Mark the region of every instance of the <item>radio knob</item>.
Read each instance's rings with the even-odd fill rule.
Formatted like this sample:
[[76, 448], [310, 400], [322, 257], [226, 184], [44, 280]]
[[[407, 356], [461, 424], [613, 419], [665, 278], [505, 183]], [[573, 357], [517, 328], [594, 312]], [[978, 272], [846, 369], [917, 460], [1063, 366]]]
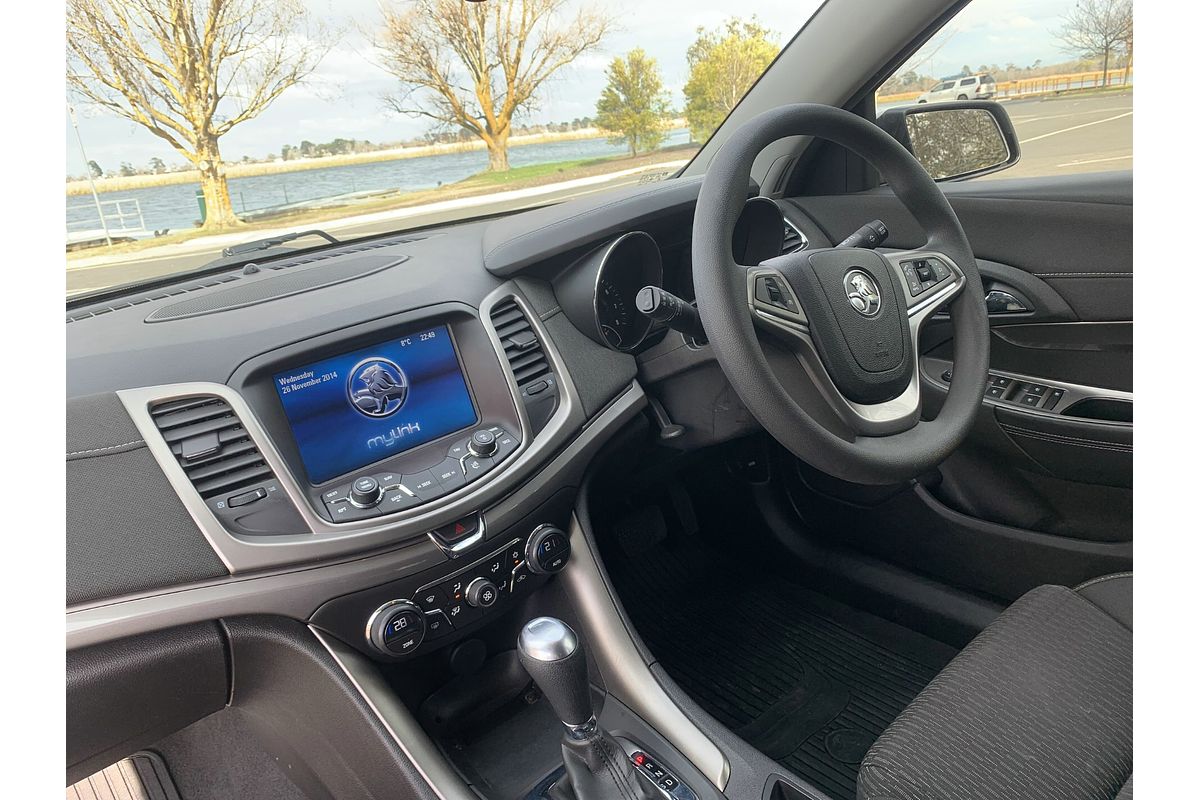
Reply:
[[375, 478], [368, 476], [358, 477], [353, 483], [350, 494], [351, 503], [361, 508], [369, 508], [378, 504], [383, 494], [383, 489]]
[[495, 435], [492, 431], [485, 429], [479, 429], [473, 433], [468, 444], [468, 450], [474, 455], [478, 457], [489, 457], [496, 453], [498, 448], [497, 440]]
[[488, 608], [495, 604], [499, 593], [494, 583], [484, 577], [477, 577], [468, 585], [465, 596], [469, 606], [480, 608]]
[[376, 649], [386, 655], [405, 655], [416, 650], [424, 639], [425, 633], [425, 615], [418, 606], [407, 600], [394, 600], [378, 608], [369, 618], [367, 630], [369, 642]]

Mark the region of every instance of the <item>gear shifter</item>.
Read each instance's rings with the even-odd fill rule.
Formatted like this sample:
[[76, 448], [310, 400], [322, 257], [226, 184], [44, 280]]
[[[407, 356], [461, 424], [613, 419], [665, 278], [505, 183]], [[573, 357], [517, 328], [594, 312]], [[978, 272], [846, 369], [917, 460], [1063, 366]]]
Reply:
[[562, 621], [551, 617], [538, 617], [525, 624], [518, 638], [518, 655], [523, 666], [537, 684], [566, 728], [562, 746], [566, 777], [551, 790], [551, 796], [558, 800], [650, 800], [662, 796], [653, 782], [634, 768], [620, 745], [597, 724], [592, 705], [586, 658], [582, 644], [572, 629]]

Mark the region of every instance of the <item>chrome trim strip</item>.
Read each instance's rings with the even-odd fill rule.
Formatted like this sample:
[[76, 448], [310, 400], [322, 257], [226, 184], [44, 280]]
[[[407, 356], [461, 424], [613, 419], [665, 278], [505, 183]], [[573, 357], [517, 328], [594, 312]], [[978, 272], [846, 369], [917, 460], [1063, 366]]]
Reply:
[[621, 616], [604, 580], [599, 562], [574, 515], [570, 525], [571, 557], [560, 575], [576, 610], [594, 659], [601, 672], [607, 689], [643, 719], [684, 755], [697, 770], [723, 792], [728, 783], [731, 767], [724, 754], [680, 709], [663, 689], [647, 666], [622, 621]]
[[[326, 600], [358, 589], [371, 587], [447, 563], [446, 557], [423, 536], [409, 543], [375, 554], [349, 554], [329, 563], [300, 565], [253, 575], [240, 575], [196, 585], [170, 587], [66, 609], [66, 646], [68, 650], [160, 629], [227, 616], [257, 613], [275, 614], [305, 620]], [[495, 530], [502, 530], [516, 523], [561, 488], [580, 480], [589, 459], [611, 435], [637, 415], [646, 403], [644, 391], [635, 381], [603, 410], [574, 439], [527, 482], [484, 513]]]
[[408, 710], [397, 698], [380, 676], [374, 665], [350, 647], [310, 626], [312, 633], [325, 648], [385, 729], [425, 782], [440, 800], [478, 800], [478, 797], [460, 777]]
[[[564, 444], [586, 422], [581, 403], [562, 358], [537, 314], [532, 311], [513, 283], [504, 284], [480, 303], [480, 319], [495, 350], [521, 423], [522, 440], [517, 450], [492, 472], [435, 501], [386, 517], [334, 524], [316, 514], [303, 490], [249, 405], [239, 393], [222, 383], [194, 382], [122, 390], [117, 392], [143, 439], [192, 518], [231, 574], [326, 558], [399, 543], [498, 502], [537, 469], [545, 457]], [[149, 410], [153, 404], [194, 395], [215, 395], [230, 404], [312, 534], [248, 537], [236, 536], [228, 532], [198, 494], [155, 426]], [[559, 381], [559, 405], [546, 427], [530, 442], [528, 420], [517, 385], [505, 361], [502, 346], [490, 321], [490, 311], [496, 304], [512, 298], [528, 318]]]

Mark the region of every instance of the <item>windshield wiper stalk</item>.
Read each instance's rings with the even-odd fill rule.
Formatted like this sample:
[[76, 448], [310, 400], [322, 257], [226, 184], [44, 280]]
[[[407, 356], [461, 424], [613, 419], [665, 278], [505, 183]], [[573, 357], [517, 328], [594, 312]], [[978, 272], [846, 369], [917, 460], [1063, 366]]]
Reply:
[[260, 239], [223, 248], [222, 253], [223, 257], [231, 257], [247, 253], [267, 250], [303, 237], [318, 236], [325, 239], [332, 244], [340, 243], [338, 239], [319, 229], [311, 229], [304, 231], [291, 233], [275, 237]]

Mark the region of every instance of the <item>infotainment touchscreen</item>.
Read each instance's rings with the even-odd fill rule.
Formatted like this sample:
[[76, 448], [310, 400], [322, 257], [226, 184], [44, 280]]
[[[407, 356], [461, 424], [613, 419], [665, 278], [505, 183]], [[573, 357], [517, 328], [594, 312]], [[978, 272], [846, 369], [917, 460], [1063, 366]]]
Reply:
[[311, 482], [317, 484], [474, 424], [478, 419], [448, 328], [443, 325], [277, 374], [273, 379]]

